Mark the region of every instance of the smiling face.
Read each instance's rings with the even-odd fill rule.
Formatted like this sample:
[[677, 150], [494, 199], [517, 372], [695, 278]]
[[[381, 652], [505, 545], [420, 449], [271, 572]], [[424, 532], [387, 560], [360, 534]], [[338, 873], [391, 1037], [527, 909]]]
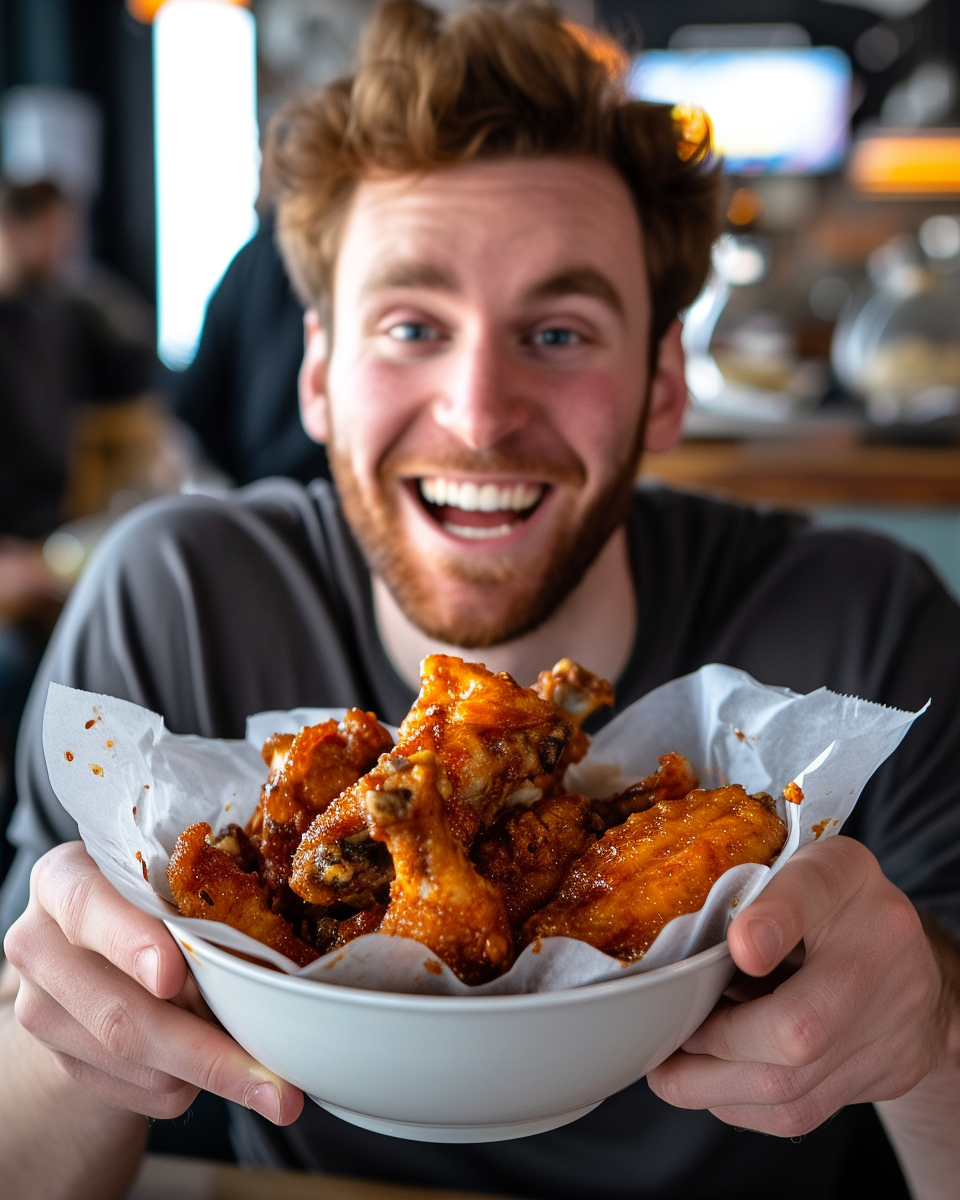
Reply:
[[[366, 181], [359, 185], [346, 222], [337, 263], [333, 307], [335, 335], [328, 360], [324, 333], [312, 317], [301, 385], [307, 431], [328, 442], [332, 468], [348, 519], [370, 562], [414, 624], [447, 644], [480, 647], [506, 641], [540, 624], [564, 598], [623, 519], [641, 445], [647, 382], [649, 303], [639, 221], [627, 188], [613, 169], [598, 160], [545, 159], [477, 163], [420, 177]], [[659, 366], [652, 406], [659, 413], [668, 398], [673, 429], [683, 408], [682, 357], [678, 350]]]

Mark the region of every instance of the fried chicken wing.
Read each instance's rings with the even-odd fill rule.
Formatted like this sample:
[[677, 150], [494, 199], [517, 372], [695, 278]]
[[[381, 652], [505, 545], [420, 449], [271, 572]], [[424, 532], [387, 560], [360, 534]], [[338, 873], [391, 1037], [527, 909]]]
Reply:
[[595, 801], [593, 807], [607, 827], [619, 824], [632, 814], [645, 811], [661, 800], [680, 799], [699, 786], [699, 780], [687, 759], [676, 752], [669, 752], [658, 759], [659, 766], [656, 772], [621, 792], [607, 799]]
[[[168, 866], [167, 877], [180, 912], [185, 916], [221, 921], [245, 933], [303, 966], [318, 958], [318, 952], [296, 936], [290, 923], [271, 908], [268, 894], [255, 870], [246, 871], [236, 857], [225, 849], [211, 843], [211, 826], [202, 822], [190, 827], [179, 836]], [[230, 834], [235, 844], [239, 845], [235, 834]]]
[[586, 753], [590, 740], [582, 730], [583, 723], [600, 708], [613, 706], [614, 692], [611, 684], [588, 671], [568, 658], [563, 658], [549, 671], [541, 672], [533, 689], [541, 698], [570, 715], [575, 724], [575, 730], [568, 741], [561, 766], [565, 767], [581, 760]]
[[513, 939], [504, 904], [496, 887], [477, 873], [458, 838], [451, 831], [445, 818], [445, 803], [452, 786], [433, 750], [418, 750], [407, 757], [397, 754], [386, 763], [376, 787], [366, 790], [364, 801], [372, 836], [388, 846], [396, 873], [379, 931], [389, 935], [409, 937], [427, 946], [466, 983], [478, 984], [507, 970], [513, 957]]
[[777, 816], [773, 800], [764, 794], [750, 796], [737, 784], [709, 791], [696, 790], [681, 799], [659, 801], [645, 812], [631, 814], [623, 824], [613, 827], [574, 861], [553, 899], [525, 923], [523, 936], [526, 943], [540, 937], [563, 936], [580, 939], [626, 962], [640, 958], [669, 919], [701, 908], [713, 883], [728, 869], [743, 862], [769, 863], [779, 852], [786, 838], [786, 826]]
[[371, 713], [352, 707], [339, 722], [331, 720], [303, 728], [296, 736], [278, 734], [266, 740], [262, 754], [269, 767], [268, 781], [263, 787], [258, 808], [248, 825], [247, 832], [256, 839], [262, 857], [264, 881], [273, 894], [282, 897], [289, 879], [293, 855], [310, 823], [346, 788], [357, 781], [376, 761], [380, 754], [392, 747], [393, 739]]
[[471, 856], [480, 874], [499, 888], [512, 926], [517, 927], [549, 900], [561, 882], [571, 862], [582, 854], [605, 827], [584, 796], [560, 794], [545, 797], [528, 807], [517, 805], [502, 811], [475, 842]]
[[386, 782], [386, 764], [397, 754], [408, 757], [424, 749], [438, 755], [451, 786], [444, 800], [445, 821], [467, 849], [507, 802], [532, 802], [557, 786], [563, 754], [578, 726], [570, 717], [529, 689], [520, 687], [509, 675], [489, 673], [483, 666], [445, 655], [430, 655], [421, 664], [421, 693], [399, 729], [396, 753], [384, 755], [369, 774], [344, 791], [310, 826], [294, 856], [291, 886], [302, 897], [315, 904], [342, 902], [365, 908], [389, 879], [367, 841], [368, 827], [365, 794]]

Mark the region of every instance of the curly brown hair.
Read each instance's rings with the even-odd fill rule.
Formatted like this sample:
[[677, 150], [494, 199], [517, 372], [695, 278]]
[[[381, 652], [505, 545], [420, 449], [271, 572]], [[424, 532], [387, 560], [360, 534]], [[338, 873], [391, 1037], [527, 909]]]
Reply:
[[378, 7], [363, 33], [354, 73], [286, 106], [273, 120], [268, 145], [279, 186], [277, 222], [278, 241], [292, 279], [305, 302], [329, 322], [335, 264], [346, 215], [357, 184], [366, 177], [425, 172], [477, 160], [558, 156], [596, 157], [610, 164], [625, 180], [640, 216], [651, 297], [653, 349], [679, 311], [692, 302], [706, 277], [717, 226], [717, 169], [711, 160], [708, 124], [685, 121], [668, 106], [629, 99], [624, 83], [628, 61], [613, 43], [565, 22], [552, 6], [532, 0], [475, 3], [448, 16], [416, 0], [389, 0]]

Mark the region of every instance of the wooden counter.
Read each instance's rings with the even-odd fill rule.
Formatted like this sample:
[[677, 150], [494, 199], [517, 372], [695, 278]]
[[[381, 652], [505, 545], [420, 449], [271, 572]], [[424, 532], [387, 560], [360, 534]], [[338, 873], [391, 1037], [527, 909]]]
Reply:
[[641, 475], [673, 486], [711, 492], [748, 502], [767, 501], [785, 505], [876, 505], [938, 507], [960, 506], [960, 447], [922, 447], [864, 444], [844, 433], [837, 436], [759, 441], [684, 441], [667, 454], [645, 456]]
[[214, 1162], [164, 1155], [146, 1155], [140, 1175], [125, 1200], [486, 1200], [482, 1194], [370, 1182], [338, 1176], [311, 1175], [288, 1171], [254, 1170]]

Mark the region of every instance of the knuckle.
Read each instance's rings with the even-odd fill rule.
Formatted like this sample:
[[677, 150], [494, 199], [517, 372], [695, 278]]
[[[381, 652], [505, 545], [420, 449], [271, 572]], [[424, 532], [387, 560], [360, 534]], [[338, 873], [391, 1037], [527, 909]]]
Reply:
[[762, 1104], [777, 1107], [792, 1104], [797, 1101], [800, 1090], [800, 1086], [795, 1074], [791, 1069], [763, 1063], [757, 1077], [755, 1087], [757, 1097]]
[[198, 1094], [198, 1088], [182, 1084], [176, 1090], [166, 1094], [151, 1093], [149, 1103], [144, 1109], [145, 1115], [158, 1119], [169, 1119], [181, 1116], [190, 1106]]
[[779, 1137], [800, 1137], [811, 1132], [820, 1126], [830, 1115], [819, 1102], [810, 1096], [804, 1096], [792, 1102], [777, 1107], [769, 1114], [769, 1131]]
[[784, 1060], [788, 1066], [797, 1068], [810, 1066], [818, 1060], [826, 1050], [828, 1041], [822, 1018], [811, 1006], [797, 1003], [795, 1008], [784, 1015], [779, 1032], [779, 1042]]
[[93, 1018], [91, 1031], [98, 1040], [110, 1054], [126, 1059], [131, 1058], [138, 1039], [136, 1022], [123, 1000], [118, 996], [103, 1005]]
[[198, 1059], [197, 1070], [194, 1077], [201, 1088], [221, 1096], [232, 1095], [237, 1092], [237, 1072], [232, 1061], [232, 1057], [227, 1048], [219, 1048], [208, 1047]]
[[45, 997], [38, 989], [27, 987], [21, 984], [14, 1005], [14, 1013], [17, 1021], [25, 1030], [35, 1036], [45, 1027]]
[[70, 945], [81, 945], [84, 918], [91, 894], [91, 880], [88, 875], [74, 872], [70, 872], [68, 876], [58, 879], [55, 885], [57, 894], [56, 911], [53, 915]]
[[31, 923], [28, 914], [24, 914], [9, 928], [3, 943], [3, 952], [8, 961], [19, 970], [25, 969], [30, 959], [34, 940], [30, 928]]

